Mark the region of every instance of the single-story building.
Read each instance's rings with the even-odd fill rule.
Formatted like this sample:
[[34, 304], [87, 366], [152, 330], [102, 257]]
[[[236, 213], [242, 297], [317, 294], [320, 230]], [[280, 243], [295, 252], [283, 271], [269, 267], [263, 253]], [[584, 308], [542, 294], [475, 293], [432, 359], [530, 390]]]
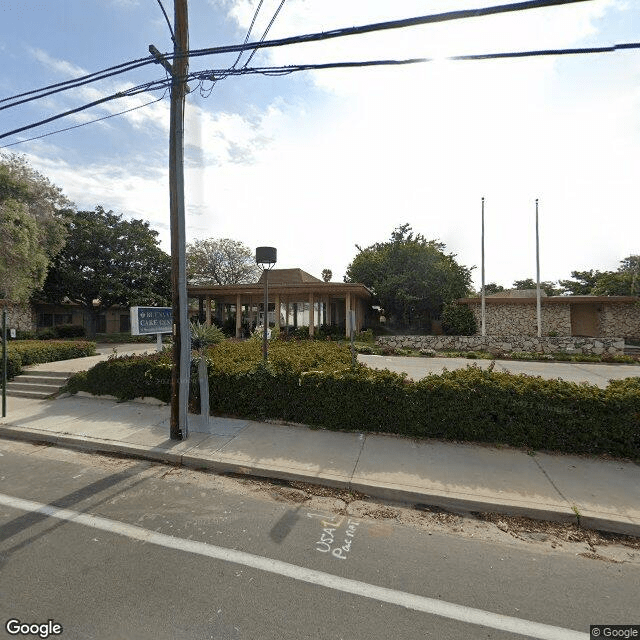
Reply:
[[[547, 296], [543, 293], [541, 297], [541, 309], [542, 335], [589, 337], [604, 337], [634, 339], [640, 338], [640, 298], [636, 296]], [[485, 319], [487, 335], [501, 336], [512, 335], [537, 336], [537, 303], [535, 289], [525, 291], [507, 291], [485, 296]], [[472, 309], [477, 322], [478, 329], [477, 334], [481, 333], [481, 297], [459, 299], [458, 303], [467, 305]]]
[[[350, 336], [346, 320], [349, 311], [355, 311], [355, 331], [364, 329], [373, 294], [364, 284], [325, 282], [298, 268], [292, 269], [273, 269], [268, 272], [268, 322], [278, 328], [295, 328], [308, 325], [310, 336], [323, 325], [345, 327], [345, 336]], [[221, 323], [235, 318], [236, 337], [241, 337], [247, 328], [251, 329], [263, 324], [264, 320], [264, 272], [259, 281], [253, 284], [221, 285], [188, 285], [188, 297], [197, 299], [201, 317], [210, 325], [214, 317]]]

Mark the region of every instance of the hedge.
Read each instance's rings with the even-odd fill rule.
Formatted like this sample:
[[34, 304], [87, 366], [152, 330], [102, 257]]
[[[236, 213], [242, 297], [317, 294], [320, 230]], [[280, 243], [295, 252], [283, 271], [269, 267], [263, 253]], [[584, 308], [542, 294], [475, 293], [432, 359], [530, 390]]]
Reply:
[[[335, 343], [306, 342], [270, 344], [270, 363], [262, 365], [259, 341], [248, 341], [244, 343], [222, 343], [209, 351], [210, 404], [212, 413], [260, 419], [271, 418], [339, 430], [394, 433], [410, 437], [507, 444], [512, 446], [584, 454], [606, 454], [640, 459], [640, 378], [612, 381], [606, 388], [524, 375], [515, 375], [472, 367], [429, 376], [417, 382], [408, 381], [404, 375], [358, 365], [351, 369], [349, 348]], [[149, 356], [129, 356], [101, 362], [88, 372], [75, 376], [67, 385], [70, 392], [81, 390], [128, 399], [140, 396], [153, 396], [167, 402], [170, 398], [170, 354], [162, 353]], [[192, 373], [191, 401], [194, 409], [200, 406], [194, 365]]]
[[23, 340], [8, 342], [8, 359], [9, 365], [8, 378], [10, 379], [22, 373], [22, 367], [29, 365], [96, 355], [95, 343], [84, 341], [57, 341]]

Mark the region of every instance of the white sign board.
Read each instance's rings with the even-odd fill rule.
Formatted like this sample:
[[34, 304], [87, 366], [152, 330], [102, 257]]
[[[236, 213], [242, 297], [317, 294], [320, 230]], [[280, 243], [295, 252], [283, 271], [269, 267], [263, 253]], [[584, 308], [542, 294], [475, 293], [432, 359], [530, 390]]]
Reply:
[[172, 308], [168, 307], [142, 307], [139, 306], [130, 308], [131, 328], [131, 335], [143, 335], [169, 333], [173, 333]]

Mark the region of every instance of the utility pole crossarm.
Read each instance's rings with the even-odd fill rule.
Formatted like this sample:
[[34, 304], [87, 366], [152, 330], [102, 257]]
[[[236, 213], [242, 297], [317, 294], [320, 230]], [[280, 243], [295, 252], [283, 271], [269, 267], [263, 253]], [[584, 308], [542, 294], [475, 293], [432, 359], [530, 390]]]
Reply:
[[172, 65], [168, 61], [152, 43], [148, 48], [149, 52], [156, 58], [156, 63], [162, 65], [168, 72], [174, 78], [174, 70]]

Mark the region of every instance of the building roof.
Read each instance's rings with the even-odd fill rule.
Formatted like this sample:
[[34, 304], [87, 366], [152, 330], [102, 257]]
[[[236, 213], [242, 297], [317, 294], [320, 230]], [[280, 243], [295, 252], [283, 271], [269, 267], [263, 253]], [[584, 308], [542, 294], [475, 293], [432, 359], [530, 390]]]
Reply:
[[[640, 301], [640, 297], [636, 296], [608, 296], [580, 295], [578, 296], [541, 296], [541, 301], [542, 305], [555, 304], [601, 304], [636, 303]], [[522, 297], [517, 297], [501, 296], [501, 293], [496, 295], [485, 296], [485, 302], [491, 304], [535, 304], [536, 300], [536, 296]], [[480, 304], [481, 296], [470, 298], [463, 298], [458, 300], [459, 303], [466, 304]]]
[[[492, 294], [487, 295], [484, 297], [501, 298], [537, 298], [537, 289], [525, 289], [521, 290], [515, 289], [511, 289]], [[541, 288], [541, 296], [547, 296], [546, 292]]]
[[[269, 271], [268, 280], [269, 285], [280, 285], [301, 284], [323, 282], [319, 279], [299, 268], [293, 268], [291, 269], [273, 269]], [[258, 281], [258, 285], [264, 283], [264, 270], [263, 273]]]

